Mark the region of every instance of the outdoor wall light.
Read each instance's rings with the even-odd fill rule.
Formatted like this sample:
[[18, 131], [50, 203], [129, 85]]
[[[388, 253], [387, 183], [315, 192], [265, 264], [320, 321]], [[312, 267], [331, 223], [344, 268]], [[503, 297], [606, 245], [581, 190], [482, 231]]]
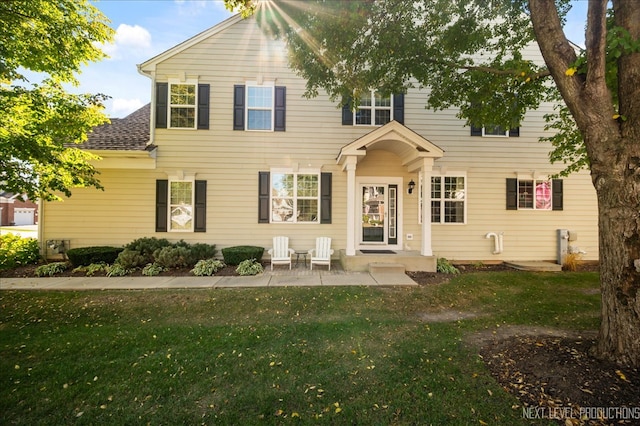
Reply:
[[408, 193], [411, 194], [412, 194], [413, 190], [414, 189], [416, 185], [412, 178], [408, 184]]

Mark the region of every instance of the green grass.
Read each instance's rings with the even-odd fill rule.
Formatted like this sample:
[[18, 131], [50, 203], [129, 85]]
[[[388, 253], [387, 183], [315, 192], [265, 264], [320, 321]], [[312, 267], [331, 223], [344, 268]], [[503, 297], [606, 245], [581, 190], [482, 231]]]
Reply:
[[[529, 274], [520, 272], [464, 274], [441, 286], [413, 288], [363, 288], [359, 287], [71, 292], [0, 291], [0, 424], [36, 425], [43, 424], [403, 424], [506, 425], [527, 424], [517, 400], [503, 391], [488, 373], [474, 348], [463, 342], [466, 334], [507, 324], [532, 324], [579, 330], [597, 328], [600, 296], [583, 291], [599, 286], [596, 273]], [[420, 315], [447, 309], [479, 313], [475, 319], [445, 323], [426, 323]]]

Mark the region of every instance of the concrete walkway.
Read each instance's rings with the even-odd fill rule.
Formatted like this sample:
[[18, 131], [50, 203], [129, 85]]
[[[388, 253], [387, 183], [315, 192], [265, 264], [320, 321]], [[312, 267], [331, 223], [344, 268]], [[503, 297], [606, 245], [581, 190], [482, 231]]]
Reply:
[[94, 277], [0, 278], [0, 290], [117, 290], [204, 288], [286, 287], [339, 286], [415, 286], [419, 285], [404, 273], [377, 273], [316, 270], [295, 270], [276, 270], [272, 272], [268, 270], [261, 274], [254, 276], [223, 276], [201, 277], [190, 276], [164, 277]]

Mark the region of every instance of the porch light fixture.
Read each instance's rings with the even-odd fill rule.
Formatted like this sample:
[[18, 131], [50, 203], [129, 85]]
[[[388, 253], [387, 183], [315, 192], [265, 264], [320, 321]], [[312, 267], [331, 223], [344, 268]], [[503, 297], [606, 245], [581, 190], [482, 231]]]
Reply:
[[408, 184], [408, 193], [411, 194], [412, 194], [413, 190], [414, 189], [416, 184], [415, 183], [412, 178]]

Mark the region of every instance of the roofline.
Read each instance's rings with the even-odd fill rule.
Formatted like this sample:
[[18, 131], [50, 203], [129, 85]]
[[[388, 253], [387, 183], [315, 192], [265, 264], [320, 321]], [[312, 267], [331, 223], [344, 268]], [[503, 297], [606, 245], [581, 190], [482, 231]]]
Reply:
[[161, 53], [142, 63], [137, 65], [138, 73], [152, 78], [157, 64], [173, 56], [211, 36], [215, 35], [240, 21], [244, 19], [240, 14], [235, 14], [218, 24], [208, 29], [203, 31], [179, 44]]

